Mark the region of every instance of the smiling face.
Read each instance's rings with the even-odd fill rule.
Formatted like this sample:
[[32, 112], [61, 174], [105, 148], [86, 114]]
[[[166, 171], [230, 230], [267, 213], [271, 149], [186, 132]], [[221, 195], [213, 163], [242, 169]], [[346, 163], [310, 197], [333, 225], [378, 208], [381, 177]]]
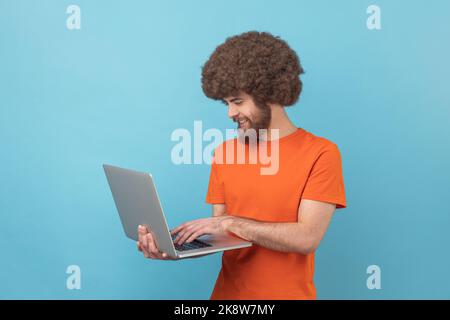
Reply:
[[251, 96], [243, 92], [242, 92], [237, 95], [224, 98], [223, 101], [228, 107], [228, 117], [237, 123], [237, 128], [241, 129], [245, 132], [249, 129], [254, 129], [259, 136], [259, 129], [268, 129], [271, 121], [271, 111], [270, 107], [261, 103], [257, 104]]

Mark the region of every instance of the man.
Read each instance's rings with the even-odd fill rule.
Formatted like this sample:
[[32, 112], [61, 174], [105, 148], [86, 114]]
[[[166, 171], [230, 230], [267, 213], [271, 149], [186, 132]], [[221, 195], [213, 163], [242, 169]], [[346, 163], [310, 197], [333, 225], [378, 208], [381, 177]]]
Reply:
[[[283, 40], [268, 33], [248, 32], [229, 38], [216, 49], [204, 66], [202, 72], [202, 87], [205, 95], [213, 99], [223, 101], [228, 107], [228, 115], [244, 132], [252, 129], [258, 131], [266, 130], [265, 142], [277, 143], [279, 151], [279, 168], [274, 175], [262, 175], [259, 169], [262, 164], [233, 164], [217, 161], [217, 148], [212, 166], [206, 201], [213, 206], [213, 216], [184, 223], [170, 232], [177, 235], [175, 242], [180, 244], [191, 241], [204, 234], [219, 234], [230, 233], [252, 242], [252, 247], [223, 252], [221, 269], [210, 299], [316, 299], [316, 291], [313, 280], [314, 270], [314, 253], [324, 235], [336, 208], [344, 208], [346, 204], [340, 154], [336, 145], [328, 140], [316, 136], [292, 124], [284, 108], [296, 104], [302, 89], [300, 77], [303, 71], [296, 53]], [[150, 230], [140, 227], [138, 247], [147, 258], [168, 259], [167, 253], [159, 252]], [[273, 138], [277, 132], [278, 140]]]

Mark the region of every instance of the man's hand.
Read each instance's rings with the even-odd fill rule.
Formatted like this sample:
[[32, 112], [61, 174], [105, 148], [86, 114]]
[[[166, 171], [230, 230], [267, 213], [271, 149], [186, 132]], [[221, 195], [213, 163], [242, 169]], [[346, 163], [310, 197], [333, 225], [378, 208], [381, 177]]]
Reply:
[[146, 258], [166, 260], [172, 260], [174, 259], [167, 254], [168, 253], [160, 252], [157, 246], [153, 236], [150, 230], [144, 226], [139, 226], [138, 231], [139, 241], [137, 242], [137, 246], [138, 250], [142, 252]]
[[190, 221], [183, 224], [170, 231], [172, 235], [178, 234], [174, 242], [181, 245], [185, 242], [190, 242], [194, 240], [202, 235], [206, 234], [217, 235], [223, 235], [227, 234], [227, 228], [233, 217], [228, 215], [224, 215]]

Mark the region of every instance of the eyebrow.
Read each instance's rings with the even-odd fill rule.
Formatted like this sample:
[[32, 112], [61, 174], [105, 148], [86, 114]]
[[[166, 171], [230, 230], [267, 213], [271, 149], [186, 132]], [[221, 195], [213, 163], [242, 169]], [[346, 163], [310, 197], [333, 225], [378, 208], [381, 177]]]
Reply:
[[[237, 100], [243, 100], [243, 98], [239, 97], [235, 97], [231, 99], [230, 100], [229, 102], [231, 103]], [[227, 102], [224, 98], [223, 101], [224, 103], [228, 103]]]

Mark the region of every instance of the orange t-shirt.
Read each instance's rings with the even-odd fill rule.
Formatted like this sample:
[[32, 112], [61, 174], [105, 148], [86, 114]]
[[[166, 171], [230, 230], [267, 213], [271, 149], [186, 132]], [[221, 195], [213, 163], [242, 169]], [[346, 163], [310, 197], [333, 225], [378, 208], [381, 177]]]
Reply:
[[[278, 171], [274, 174], [262, 174], [260, 169], [269, 166], [265, 160], [250, 163], [253, 148], [246, 146], [245, 163], [237, 162], [237, 144], [243, 145], [236, 139], [227, 141], [216, 149], [212, 164], [206, 202], [212, 204], [226, 204], [226, 214], [267, 222], [296, 222], [298, 218], [298, 208], [302, 199], [309, 199], [337, 204], [337, 208], [344, 208], [346, 204], [340, 154], [336, 145], [328, 140], [314, 135], [299, 127], [295, 132], [278, 139]], [[248, 248], [225, 251], [222, 257], [222, 267], [217, 279], [211, 299], [316, 299], [316, 291], [313, 279], [314, 271], [314, 252], [307, 255], [275, 251], [254, 244]], [[265, 152], [271, 152], [271, 143], [268, 142]], [[231, 143], [232, 147], [227, 149], [226, 145]], [[227, 153], [233, 155], [227, 159]], [[218, 161], [219, 153], [222, 160]], [[230, 158], [235, 161], [230, 163]], [[234, 150], [233, 154], [228, 150]], [[219, 148], [223, 151], [218, 153]]]

